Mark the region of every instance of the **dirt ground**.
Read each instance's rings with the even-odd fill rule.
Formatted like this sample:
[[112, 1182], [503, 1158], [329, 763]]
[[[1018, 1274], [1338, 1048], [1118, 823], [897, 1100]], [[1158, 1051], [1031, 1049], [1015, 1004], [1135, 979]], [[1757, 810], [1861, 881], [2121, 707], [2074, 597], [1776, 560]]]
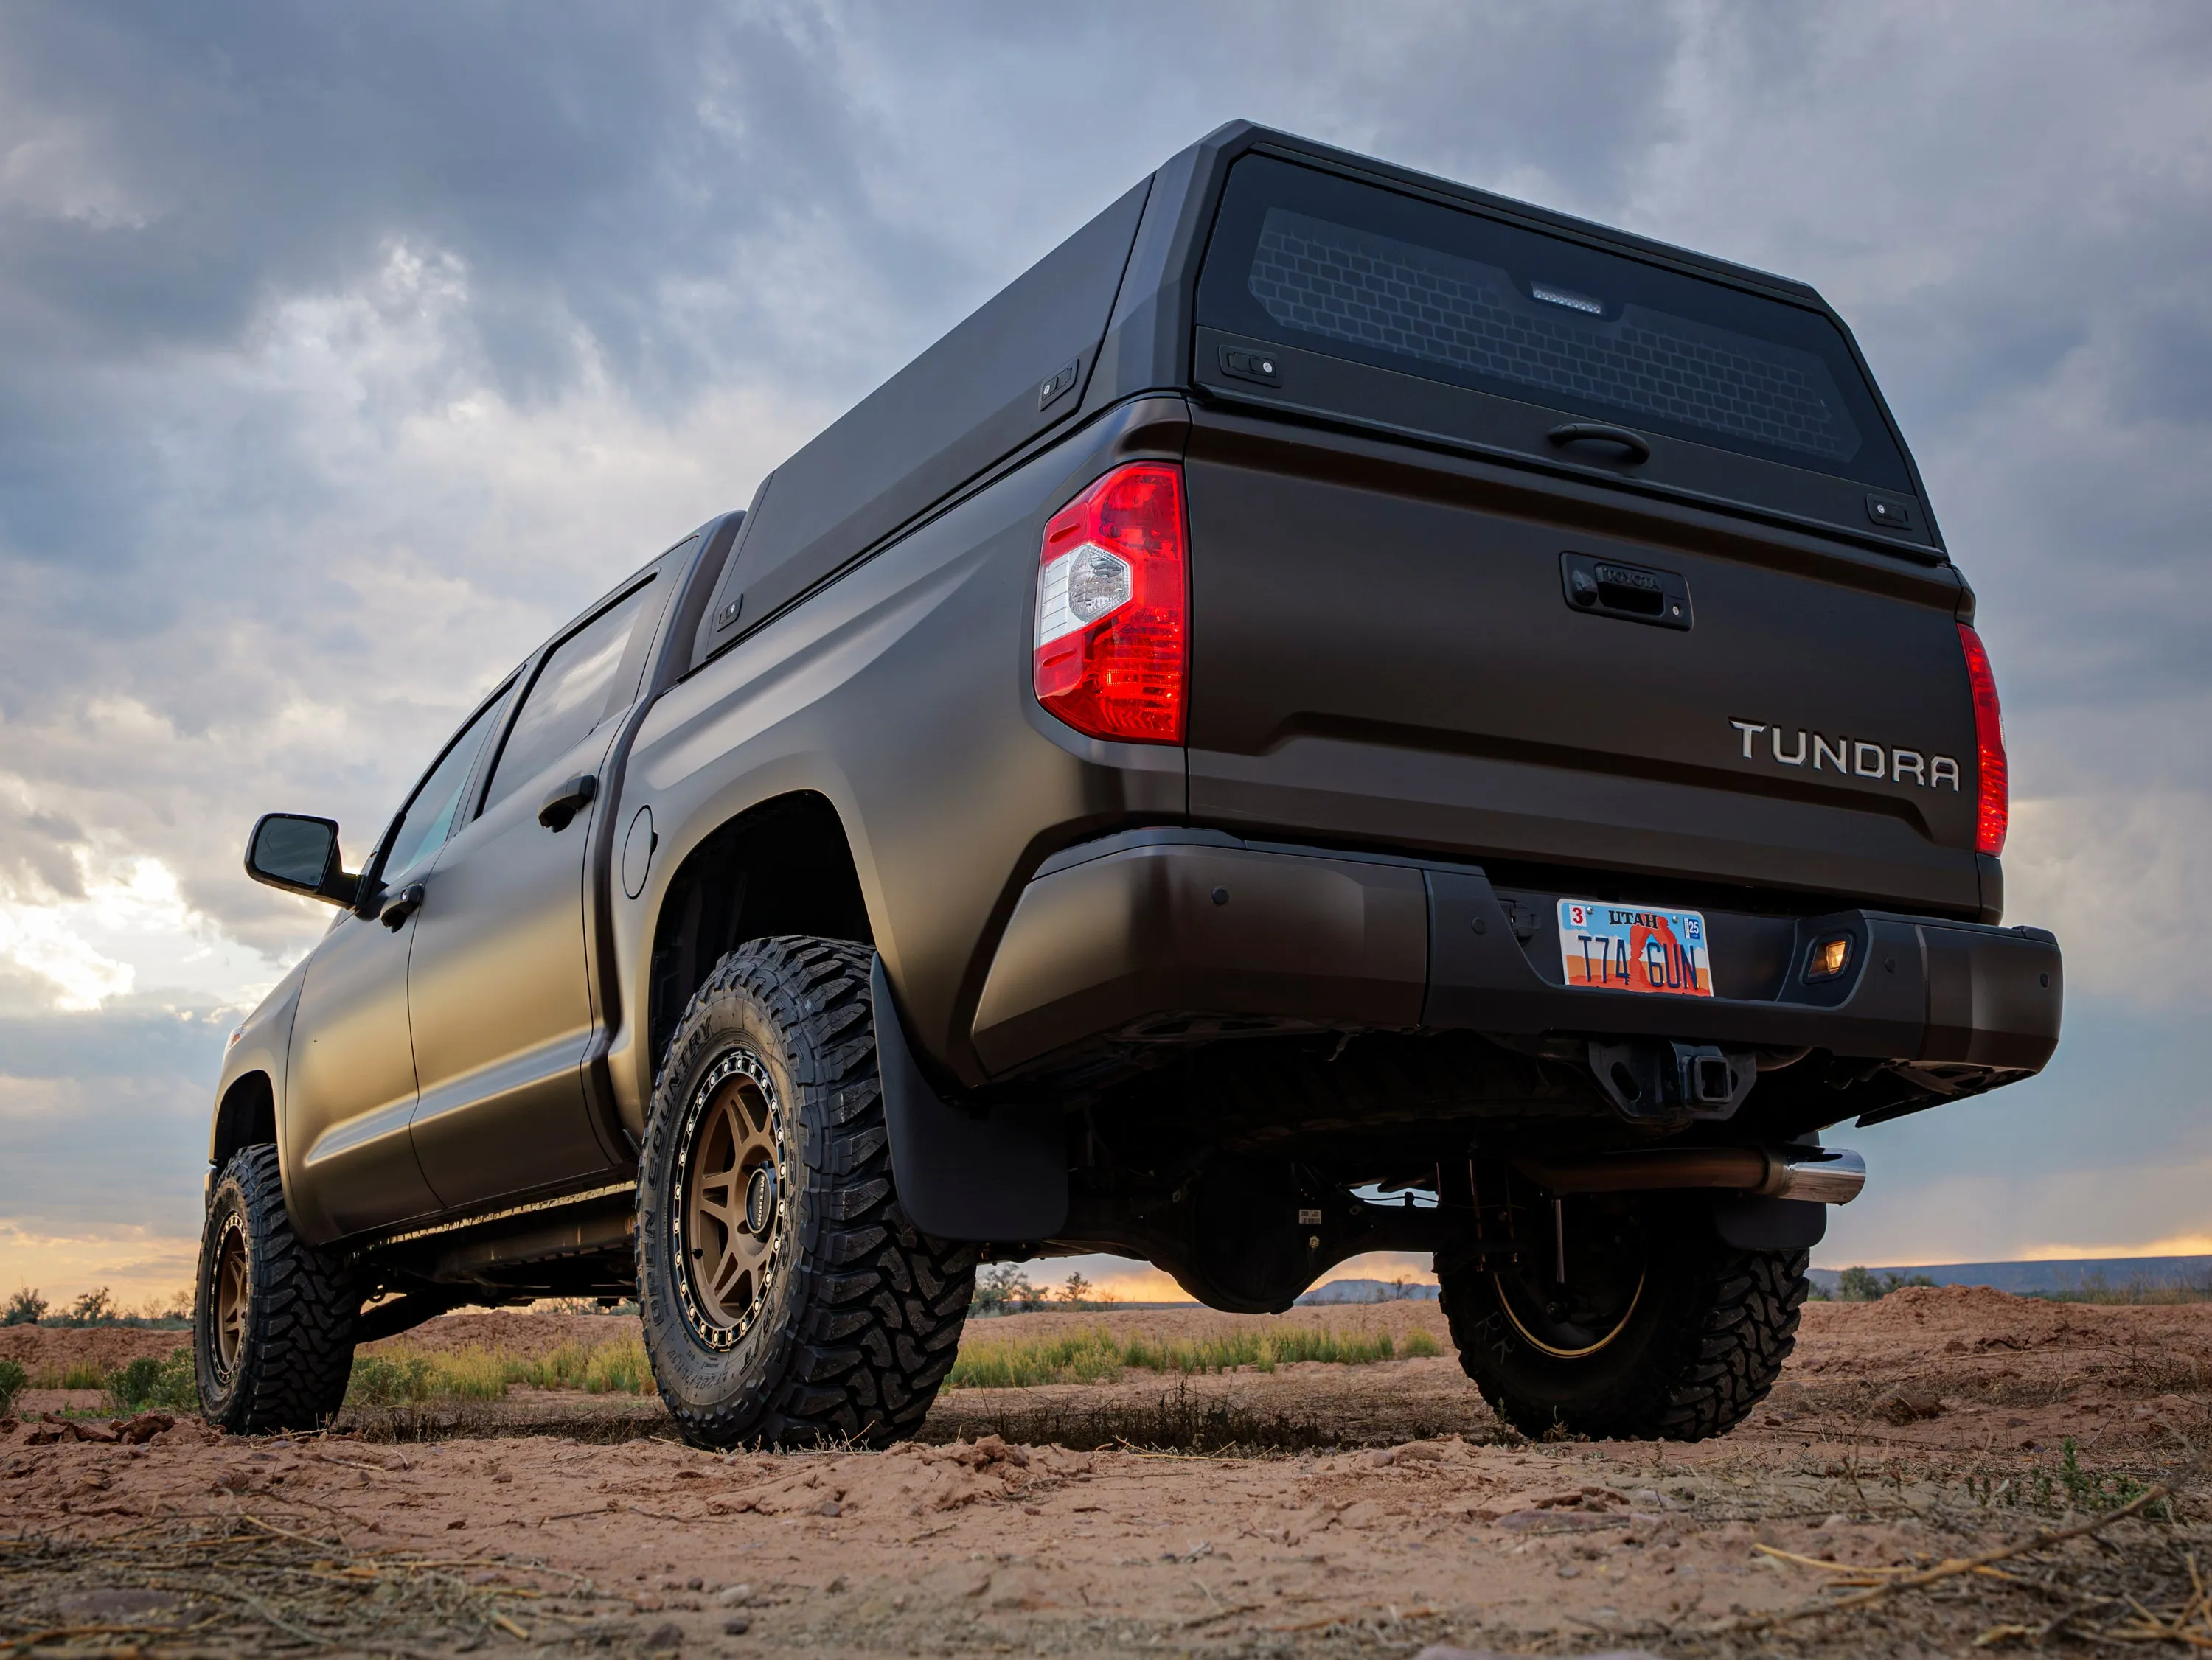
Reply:
[[[333, 1435], [251, 1441], [149, 1417], [118, 1427], [30, 1419], [0, 1439], [0, 1642], [32, 1655], [431, 1654], [488, 1650], [622, 1653], [1413, 1655], [1432, 1645], [1534, 1653], [1908, 1655], [2129, 1647], [2182, 1655], [2212, 1644], [2212, 1306], [2092, 1308], [1953, 1288], [1902, 1291], [1875, 1305], [1810, 1305], [1796, 1358], [1771, 1401], [1732, 1436], [1694, 1446], [1521, 1441], [1499, 1427], [1450, 1357], [1172, 1380], [1131, 1371], [1117, 1384], [945, 1393], [921, 1443], [884, 1452], [706, 1455], [676, 1444], [653, 1402], [520, 1390], [500, 1405], [354, 1415]], [[423, 1345], [538, 1345], [634, 1331], [625, 1321], [501, 1314], [449, 1317], [414, 1336]], [[1182, 1311], [1014, 1317], [972, 1329], [999, 1340], [1073, 1323], [1195, 1335], [1232, 1318]], [[128, 1353], [166, 1353], [173, 1334], [0, 1332], [0, 1357], [58, 1365], [64, 1341], [153, 1339]], [[1443, 1329], [1433, 1304], [1297, 1311], [1316, 1324]], [[2134, 1501], [2136, 1512], [2100, 1530], [1915, 1586], [1898, 1582], [2087, 1523]]]

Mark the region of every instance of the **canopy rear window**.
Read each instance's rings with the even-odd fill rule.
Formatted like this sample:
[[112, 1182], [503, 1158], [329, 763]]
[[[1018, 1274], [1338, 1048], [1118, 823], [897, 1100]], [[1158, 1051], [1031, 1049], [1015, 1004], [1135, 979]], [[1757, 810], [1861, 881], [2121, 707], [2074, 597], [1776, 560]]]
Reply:
[[1199, 323], [1476, 390], [1887, 488], [1911, 490], [1910, 476], [1852, 355], [1833, 324], [1816, 310], [1462, 210], [1266, 157], [1245, 157], [1233, 169], [1200, 281]]

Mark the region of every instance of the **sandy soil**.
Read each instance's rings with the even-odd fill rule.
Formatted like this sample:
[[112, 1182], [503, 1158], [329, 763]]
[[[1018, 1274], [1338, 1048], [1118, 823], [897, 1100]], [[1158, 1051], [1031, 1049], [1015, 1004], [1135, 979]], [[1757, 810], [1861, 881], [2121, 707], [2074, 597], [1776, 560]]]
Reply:
[[[1794, 1364], [1771, 1401], [1733, 1436], [1696, 1446], [1519, 1442], [1501, 1431], [1449, 1358], [1169, 1382], [1138, 1372], [1113, 1385], [947, 1394], [923, 1443], [881, 1453], [702, 1454], [674, 1444], [653, 1403], [526, 1392], [427, 1441], [380, 1439], [426, 1427], [366, 1421], [337, 1436], [252, 1442], [142, 1419], [111, 1445], [63, 1423], [23, 1422], [0, 1441], [0, 1640], [121, 1644], [138, 1653], [436, 1652], [493, 1647], [870, 1655], [1173, 1651], [1277, 1656], [1413, 1653], [1430, 1643], [1552, 1654], [1640, 1646], [1654, 1653], [1961, 1654], [2128, 1633], [2130, 1595], [2160, 1618], [2191, 1605], [2188, 1554], [2212, 1571], [2212, 1306], [2084, 1308], [1952, 1289], [1904, 1291], [1875, 1306], [1811, 1306]], [[2153, 1481], [2174, 1489], [2179, 1522], [2136, 1518], [1996, 1568], [1760, 1631], [1741, 1622], [1875, 1587], [1905, 1570], [1997, 1549], [2118, 1506]], [[1115, 1423], [1293, 1448], [1328, 1439], [1370, 1446], [1201, 1457], [1090, 1445]], [[496, 1314], [444, 1320], [422, 1336], [435, 1342], [562, 1342], [565, 1322]], [[1433, 1305], [1301, 1311], [1318, 1324], [1436, 1324]], [[1162, 1332], [1224, 1324], [1230, 1317], [1172, 1312], [1109, 1316]], [[1101, 1318], [1042, 1314], [988, 1323], [989, 1338]], [[2192, 1615], [2199, 1648], [2212, 1644], [2211, 1609]]]

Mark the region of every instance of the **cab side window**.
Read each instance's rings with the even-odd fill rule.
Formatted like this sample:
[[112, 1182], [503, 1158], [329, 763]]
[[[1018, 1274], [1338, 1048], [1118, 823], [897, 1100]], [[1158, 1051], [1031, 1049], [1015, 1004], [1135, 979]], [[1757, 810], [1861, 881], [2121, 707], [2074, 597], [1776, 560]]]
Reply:
[[497, 717], [508, 700], [505, 693], [488, 702], [461, 730], [416, 791], [394, 828], [382, 868], [381, 880], [391, 886], [429, 863], [444, 844], [463, 808], [466, 786], [487, 740], [498, 724]]
[[636, 670], [625, 676], [624, 665], [636, 663], [630, 648], [635, 633], [657, 620], [663, 585], [649, 581], [627, 595], [561, 642], [548, 655], [510, 729], [485, 797], [483, 810], [488, 811], [562, 757], [605, 718], [628, 706], [635, 692]]

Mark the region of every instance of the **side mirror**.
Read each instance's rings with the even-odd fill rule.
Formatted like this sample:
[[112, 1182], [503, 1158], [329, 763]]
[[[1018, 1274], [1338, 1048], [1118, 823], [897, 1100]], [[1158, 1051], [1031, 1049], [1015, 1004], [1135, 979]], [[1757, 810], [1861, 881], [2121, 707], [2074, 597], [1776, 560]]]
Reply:
[[251, 834], [245, 861], [246, 872], [256, 881], [340, 906], [351, 906], [358, 894], [359, 878], [342, 871], [338, 846], [338, 825], [331, 820], [282, 813], [264, 815], [256, 824]]

